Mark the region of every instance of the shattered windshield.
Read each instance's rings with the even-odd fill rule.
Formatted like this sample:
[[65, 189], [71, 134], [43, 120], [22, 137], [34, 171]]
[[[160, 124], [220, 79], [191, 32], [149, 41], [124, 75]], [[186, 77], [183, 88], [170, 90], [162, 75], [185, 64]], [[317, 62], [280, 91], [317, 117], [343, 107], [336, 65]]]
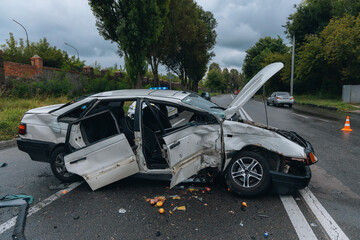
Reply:
[[225, 109], [212, 102], [208, 101], [196, 94], [190, 94], [190, 95], [183, 99], [182, 102], [186, 104], [200, 108], [212, 114], [214, 114], [222, 118], [225, 118], [225, 114], [223, 110], [225, 110]]

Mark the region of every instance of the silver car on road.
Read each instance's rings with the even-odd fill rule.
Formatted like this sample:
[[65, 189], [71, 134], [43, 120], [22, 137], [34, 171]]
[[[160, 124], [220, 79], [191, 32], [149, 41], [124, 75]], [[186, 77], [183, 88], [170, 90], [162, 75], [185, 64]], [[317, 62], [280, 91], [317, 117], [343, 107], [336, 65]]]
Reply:
[[287, 105], [291, 108], [294, 102], [294, 97], [292, 96], [287, 92], [273, 92], [270, 97], [267, 98], [267, 105], [274, 104], [272, 105], [279, 106]]

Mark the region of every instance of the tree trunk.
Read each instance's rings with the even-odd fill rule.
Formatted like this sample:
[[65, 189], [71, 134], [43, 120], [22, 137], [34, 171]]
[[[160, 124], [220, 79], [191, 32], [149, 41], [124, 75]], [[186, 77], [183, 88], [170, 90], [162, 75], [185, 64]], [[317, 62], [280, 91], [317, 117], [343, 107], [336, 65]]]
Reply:
[[141, 89], [143, 85], [142, 83], [142, 79], [143, 80], [141, 75], [139, 72], [137, 75], [136, 87], [137, 89]]

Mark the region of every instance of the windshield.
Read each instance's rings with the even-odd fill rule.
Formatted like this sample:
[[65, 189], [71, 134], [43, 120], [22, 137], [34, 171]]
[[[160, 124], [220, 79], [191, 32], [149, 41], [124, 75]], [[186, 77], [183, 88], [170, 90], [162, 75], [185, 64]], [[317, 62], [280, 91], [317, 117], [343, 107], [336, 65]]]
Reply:
[[75, 99], [74, 99], [63, 105], [58, 108], [51, 111], [49, 112], [51, 113], [63, 108], [77, 102], [86, 98], [91, 95], [89, 94], [85, 95], [84, 95]]
[[212, 102], [208, 101], [196, 94], [190, 94], [190, 95], [183, 99], [182, 102], [186, 104], [200, 108], [212, 114], [214, 114], [222, 118], [225, 118], [225, 114], [222, 108], [223, 107], [221, 107], [217, 105]]

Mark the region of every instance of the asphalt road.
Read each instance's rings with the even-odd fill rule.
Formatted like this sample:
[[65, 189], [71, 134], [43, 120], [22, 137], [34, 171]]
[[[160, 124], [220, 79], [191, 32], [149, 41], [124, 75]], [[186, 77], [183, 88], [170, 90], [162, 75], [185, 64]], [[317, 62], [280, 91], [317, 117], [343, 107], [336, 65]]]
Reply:
[[[286, 198], [273, 194], [249, 199], [238, 196], [228, 191], [223, 179], [219, 179], [213, 184], [195, 184], [197, 188], [210, 187], [212, 192], [192, 191], [188, 190], [193, 184], [180, 184], [180, 187], [169, 190], [169, 182], [153, 181], [131, 178], [125, 179], [93, 192], [85, 182], [77, 187], [72, 184], [65, 194], [59, 181], [53, 177], [47, 164], [31, 161], [29, 157], [15, 148], [0, 150], [0, 162], [7, 162], [8, 166], [0, 169], [0, 196], [8, 194], [27, 194], [34, 197], [34, 202], [31, 206], [32, 215], [28, 217], [25, 233], [28, 239], [264, 239], [264, 232], [270, 233], [267, 239], [299, 239], [297, 220], [294, 224], [292, 219], [298, 217], [296, 212], [290, 212], [283, 203]], [[350, 116], [353, 132], [346, 134], [339, 130], [344, 126], [345, 116], [327, 112], [313, 111], [306, 109], [268, 107], [269, 124], [284, 129], [296, 131], [311, 141], [320, 160], [312, 167], [313, 177], [309, 187], [321, 204], [350, 239], [358, 239], [360, 235], [360, 206], [359, 163], [359, 139], [360, 119], [356, 116]], [[289, 197], [301, 211], [312, 230], [318, 239], [331, 239], [326, 230], [320, 223], [315, 214], [308, 206], [299, 193]], [[0, 239], [11, 239], [11, 219], [17, 215], [17, 209], [0, 209]], [[256, 122], [266, 123], [264, 116], [264, 105], [257, 101], [252, 100], [244, 107]], [[166, 213], [162, 215], [144, 199], [157, 196], [167, 196], [164, 206]], [[213, 98], [218, 104], [226, 106], [232, 99], [232, 94]], [[177, 206], [186, 206], [186, 211], [176, 210], [169, 214]], [[248, 206], [244, 212], [241, 208], [241, 204], [244, 200]], [[172, 195], [178, 195], [181, 199], [171, 199]], [[125, 209], [126, 213], [119, 213], [119, 209]]]

